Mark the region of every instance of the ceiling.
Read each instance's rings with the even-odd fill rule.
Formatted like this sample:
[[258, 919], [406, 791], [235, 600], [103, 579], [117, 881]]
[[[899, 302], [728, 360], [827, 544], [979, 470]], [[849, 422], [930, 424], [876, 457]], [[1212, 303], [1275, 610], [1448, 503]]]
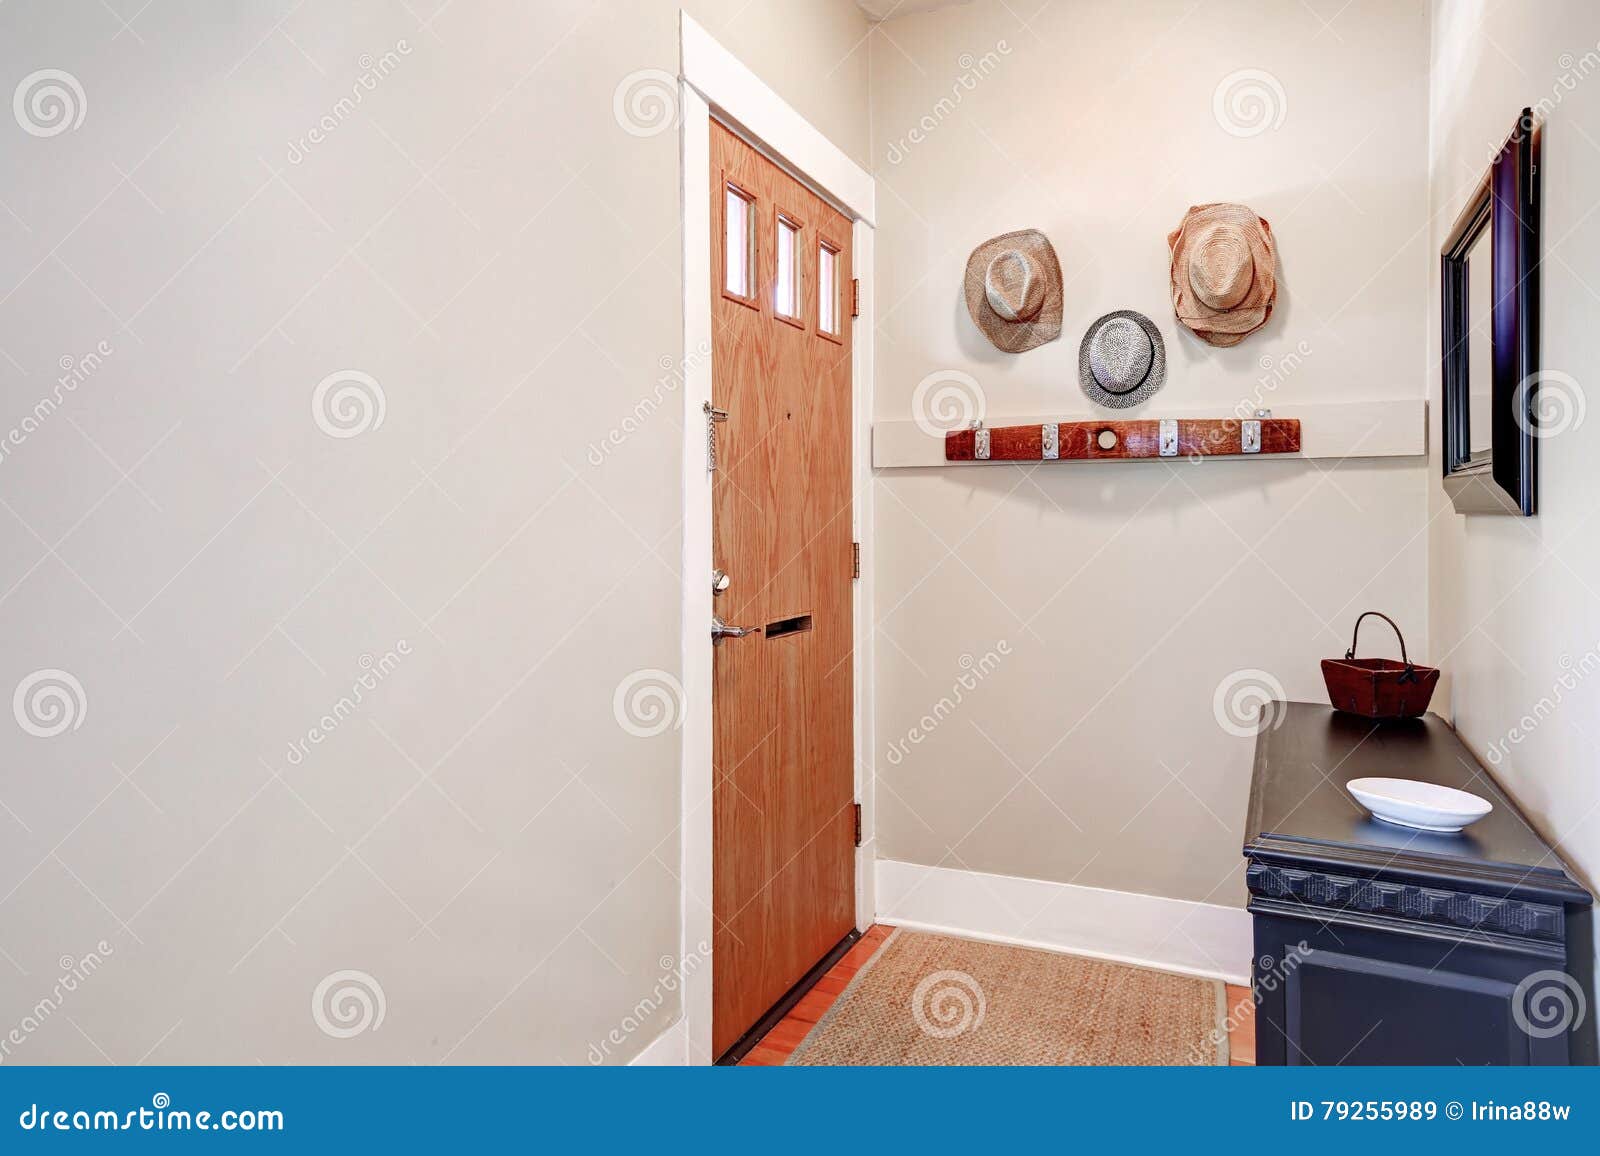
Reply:
[[913, 13], [930, 11], [970, 2], [970, 0], [856, 0], [857, 6], [873, 21], [880, 21]]

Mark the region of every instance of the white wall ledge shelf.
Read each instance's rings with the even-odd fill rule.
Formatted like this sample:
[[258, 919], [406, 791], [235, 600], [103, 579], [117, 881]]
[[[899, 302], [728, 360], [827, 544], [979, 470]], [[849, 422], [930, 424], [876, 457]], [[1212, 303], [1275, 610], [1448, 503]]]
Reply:
[[[1418, 457], [1426, 455], [1427, 407], [1424, 398], [1271, 406], [1272, 418], [1299, 420], [1301, 448], [1298, 453], [1276, 453], [1266, 456], [1328, 459]], [[964, 467], [1019, 463], [995, 461], [947, 461], [944, 435], [914, 420], [881, 420], [873, 423], [873, 468]], [[1151, 405], [1136, 413], [1061, 412], [1046, 414], [984, 415], [984, 425], [993, 428], [1072, 422], [1104, 422], [1108, 425], [1165, 418], [1185, 420], [1217, 418], [1226, 407], [1179, 407]], [[1165, 460], [1108, 456], [1105, 460]], [[1102, 460], [1089, 457], [1073, 461]]]

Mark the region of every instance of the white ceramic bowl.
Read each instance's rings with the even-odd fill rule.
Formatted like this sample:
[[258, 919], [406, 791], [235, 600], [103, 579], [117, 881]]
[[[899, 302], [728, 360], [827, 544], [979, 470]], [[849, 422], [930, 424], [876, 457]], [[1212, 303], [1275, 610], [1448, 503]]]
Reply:
[[1468, 792], [1433, 784], [1394, 778], [1362, 778], [1349, 781], [1346, 788], [1375, 818], [1396, 825], [1425, 831], [1454, 833], [1489, 814], [1494, 807], [1487, 800]]

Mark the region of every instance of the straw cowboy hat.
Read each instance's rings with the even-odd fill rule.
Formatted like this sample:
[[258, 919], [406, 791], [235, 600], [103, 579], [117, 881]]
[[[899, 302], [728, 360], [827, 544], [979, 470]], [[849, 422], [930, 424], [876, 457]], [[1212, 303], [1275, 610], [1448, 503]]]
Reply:
[[1127, 408], [1138, 404], [1156, 393], [1164, 383], [1166, 361], [1163, 337], [1155, 324], [1144, 314], [1131, 310], [1119, 310], [1102, 316], [1089, 326], [1080, 346], [1079, 365], [1080, 383], [1086, 395], [1097, 404], [1114, 408]]
[[1056, 255], [1046, 236], [1033, 228], [998, 236], [978, 246], [968, 258], [964, 281], [964, 295], [972, 320], [997, 348], [1013, 354], [1029, 350], [1060, 337], [1063, 310], [1062, 275]]
[[1171, 259], [1171, 289], [1173, 305], [1179, 321], [1207, 343], [1222, 347], [1236, 345], [1270, 318], [1276, 295], [1275, 244], [1268, 222], [1246, 206], [1226, 202], [1191, 207], [1177, 229], [1168, 236]]

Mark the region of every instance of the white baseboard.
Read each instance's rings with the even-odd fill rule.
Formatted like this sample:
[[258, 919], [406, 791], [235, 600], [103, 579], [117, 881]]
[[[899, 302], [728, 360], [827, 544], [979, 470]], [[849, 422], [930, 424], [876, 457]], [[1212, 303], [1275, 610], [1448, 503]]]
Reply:
[[1088, 956], [1247, 985], [1253, 951], [1251, 919], [1244, 909], [1105, 889], [883, 860], [876, 862], [877, 911], [879, 923]]
[[876, 840], [869, 837], [856, 851], [856, 929], [863, 933], [873, 925], [878, 908], [876, 892], [877, 877]]
[[629, 1066], [686, 1066], [688, 1062], [688, 1037], [686, 1020], [679, 1018], [629, 1062]]

